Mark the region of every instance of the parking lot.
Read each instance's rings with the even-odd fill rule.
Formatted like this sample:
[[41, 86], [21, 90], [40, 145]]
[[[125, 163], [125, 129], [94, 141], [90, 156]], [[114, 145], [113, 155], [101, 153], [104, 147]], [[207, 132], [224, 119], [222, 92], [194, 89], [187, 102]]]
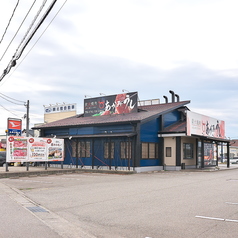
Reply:
[[[238, 169], [212, 172], [165, 171], [150, 173], [123, 175], [119, 174], [91, 173], [70, 173], [58, 175], [21, 177], [13, 179], [0, 179], [1, 191], [0, 195], [6, 206], [0, 208], [1, 219], [9, 222], [1, 222], [0, 227], [1, 233], [0, 237], [33, 237], [42, 237], [43, 233], [47, 237], [102, 237], [109, 238], [134, 237], [138, 238], [177, 237], [236, 237], [238, 226]], [[24, 211], [25, 220], [21, 220], [22, 230], [16, 223], [13, 227], [16, 218]], [[16, 236], [9, 236], [9, 231]]]

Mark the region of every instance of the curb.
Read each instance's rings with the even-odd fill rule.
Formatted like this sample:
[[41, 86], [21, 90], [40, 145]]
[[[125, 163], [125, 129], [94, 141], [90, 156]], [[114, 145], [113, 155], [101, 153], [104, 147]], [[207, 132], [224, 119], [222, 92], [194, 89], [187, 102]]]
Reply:
[[58, 169], [56, 170], [46, 170], [32, 171], [14, 172], [4, 172], [0, 173], [0, 179], [3, 178], [13, 178], [26, 177], [41, 176], [56, 175], [60, 175], [74, 173], [99, 173], [110, 174], [127, 175], [136, 174], [136, 172], [134, 171], [124, 171], [106, 170], [80, 169]]

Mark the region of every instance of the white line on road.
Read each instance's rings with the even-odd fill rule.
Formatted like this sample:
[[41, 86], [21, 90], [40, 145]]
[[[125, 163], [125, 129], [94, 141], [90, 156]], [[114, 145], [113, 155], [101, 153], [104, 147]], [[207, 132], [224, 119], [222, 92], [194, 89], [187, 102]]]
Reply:
[[238, 203], [228, 202], [225, 203], [227, 204], [234, 205], [238, 205]]
[[227, 219], [221, 218], [212, 217], [200, 216], [194, 216], [197, 218], [207, 219], [214, 220], [222, 221], [231, 222], [238, 222], [238, 220]]
[[200, 218], [207, 219], [216, 220], [225, 221], [225, 219], [221, 218], [210, 217], [202, 216], [195, 216], [196, 218]]

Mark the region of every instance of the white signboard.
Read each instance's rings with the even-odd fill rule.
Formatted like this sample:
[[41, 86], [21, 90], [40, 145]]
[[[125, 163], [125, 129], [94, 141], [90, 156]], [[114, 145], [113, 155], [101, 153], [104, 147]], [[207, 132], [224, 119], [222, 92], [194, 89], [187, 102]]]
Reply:
[[23, 137], [12, 136], [8, 136], [7, 139], [7, 149], [6, 147], [7, 155], [7, 162], [29, 162], [40, 161], [42, 162], [47, 161], [45, 162], [54, 161], [63, 161], [64, 159], [64, 139], [48, 138]]
[[187, 135], [191, 136], [192, 134], [197, 135], [212, 137], [216, 138], [220, 138], [225, 139], [225, 122], [217, 119], [213, 118], [200, 114], [189, 111], [187, 111]]

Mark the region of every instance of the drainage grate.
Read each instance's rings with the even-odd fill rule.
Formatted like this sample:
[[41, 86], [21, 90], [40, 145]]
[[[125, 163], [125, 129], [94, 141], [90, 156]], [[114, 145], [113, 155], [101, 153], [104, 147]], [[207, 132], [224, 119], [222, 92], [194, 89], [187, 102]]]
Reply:
[[43, 208], [39, 207], [35, 206], [37, 207], [27, 207], [27, 209], [28, 209], [32, 212], [49, 212]]

